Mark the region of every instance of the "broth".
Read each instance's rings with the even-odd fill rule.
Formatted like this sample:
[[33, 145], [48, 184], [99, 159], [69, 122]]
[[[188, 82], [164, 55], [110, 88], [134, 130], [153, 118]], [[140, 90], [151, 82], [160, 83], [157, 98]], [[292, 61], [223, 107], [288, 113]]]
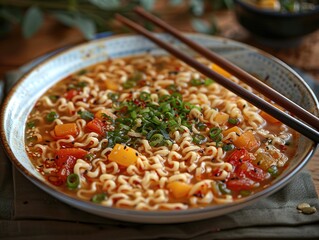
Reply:
[[[81, 199], [108, 206], [146, 210], [188, 209], [210, 205], [230, 203], [239, 198], [249, 196], [268, 186], [288, 165], [298, 141], [298, 134], [280, 122], [196, 71], [182, 62], [170, 56], [159, 56], [144, 55], [127, 58], [112, 59], [80, 71], [59, 82], [51, 88], [37, 101], [28, 118], [25, 134], [26, 150], [30, 159], [38, 171], [51, 183], [66, 193]], [[198, 60], [251, 91], [249, 86], [244, 85], [228, 73], [204, 59], [198, 58]]]

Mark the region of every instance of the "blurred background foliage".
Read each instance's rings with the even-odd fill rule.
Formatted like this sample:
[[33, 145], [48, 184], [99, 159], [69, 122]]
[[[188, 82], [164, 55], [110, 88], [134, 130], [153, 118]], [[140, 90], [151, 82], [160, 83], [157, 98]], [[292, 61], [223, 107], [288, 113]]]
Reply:
[[[185, 11], [175, 13], [171, 11], [171, 14], [180, 14], [182, 19], [186, 11], [191, 17], [191, 24], [194, 30], [202, 33], [213, 34], [219, 31], [214, 19], [214, 11], [233, 7], [233, 0], [54, 0], [50, 1], [40, 0], [0, 0], [0, 35], [5, 36], [13, 27], [19, 27], [24, 37], [29, 38], [33, 36], [41, 27], [46, 17], [53, 17], [62, 24], [69, 27], [74, 27], [80, 30], [80, 31], [86, 39], [92, 39], [95, 34], [107, 31], [120, 32], [125, 30], [117, 26], [113, 21], [115, 13], [120, 13], [135, 18], [137, 17], [132, 14], [132, 9], [137, 6], [140, 6], [160, 17], [163, 14], [170, 14], [163, 10], [158, 12], [156, 6], [161, 5], [172, 9], [181, 7]], [[148, 29], [152, 29], [152, 25], [147, 25]]]

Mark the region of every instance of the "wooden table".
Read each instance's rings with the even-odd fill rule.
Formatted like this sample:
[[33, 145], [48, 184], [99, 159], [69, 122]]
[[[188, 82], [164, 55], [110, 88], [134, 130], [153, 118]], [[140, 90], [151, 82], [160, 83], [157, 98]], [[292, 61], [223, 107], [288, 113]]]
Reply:
[[[19, 67], [33, 59], [58, 48], [79, 43], [84, 41], [81, 34], [75, 29], [66, 28], [57, 23], [49, 17], [41, 29], [33, 38], [27, 40], [23, 38], [17, 29], [4, 38], [0, 39], [0, 79], [8, 71]], [[218, 35], [243, 42], [253, 45], [270, 53], [287, 63], [293, 66], [297, 67], [310, 74], [319, 81], [319, 31], [316, 32], [302, 39], [298, 46], [291, 48], [271, 47], [264, 44], [254, 38], [237, 23], [233, 12], [230, 11], [216, 12], [216, 20], [221, 32]], [[319, 152], [318, 149], [306, 167], [311, 171], [318, 195], [319, 193]], [[187, 18], [182, 18], [175, 14], [171, 14], [164, 19], [183, 31], [193, 31]]]

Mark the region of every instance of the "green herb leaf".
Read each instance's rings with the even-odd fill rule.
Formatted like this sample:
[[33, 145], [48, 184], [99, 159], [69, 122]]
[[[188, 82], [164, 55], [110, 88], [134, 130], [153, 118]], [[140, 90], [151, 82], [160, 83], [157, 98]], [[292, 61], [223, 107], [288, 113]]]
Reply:
[[191, 12], [196, 16], [201, 16], [203, 14], [204, 10], [204, 0], [191, 0], [190, 2]]
[[94, 36], [96, 32], [96, 27], [94, 22], [92, 19], [82, 16], [78, 16], [76, 20], [76, 27], [81, 31], [85, 38], [89, 40], [94, 38]]
[[179, 5], [184, 1], [180, 0], [170, 0], [169, 3], [170, 5], [175, 6]]
[[89, 120], [93, 120], [94, 118], [94, 114], [88, 111], [78, 111], [78, 113], [82, 119], [89, 121]]
[[155, 1], [156, 0], [140, 0], [140, 3], [143, 8], [149, 11], [153, 9]]
[[106, 10], [110, 10], [115, 9], [120, 7], [120, 1], [118, 0], [89, 0], [90, 3], [98, 7], [99, 8]]
[[38, 31], [43, 22], [43, 16], [42, 12], [38, 7], [32, 6], [26, 12], [23, 20], [22, 27], [23, 36], [27, 38], [29, 38]]

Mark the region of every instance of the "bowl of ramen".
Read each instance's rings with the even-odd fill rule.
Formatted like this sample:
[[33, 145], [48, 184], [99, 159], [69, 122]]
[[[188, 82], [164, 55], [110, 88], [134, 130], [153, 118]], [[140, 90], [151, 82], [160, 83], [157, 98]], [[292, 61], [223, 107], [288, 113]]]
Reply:
[[[23, 77], [11, 90], [3, 105], [1, 119], [1, 137], [8, 155], [16, 167], [31, 181], [40, 188], [56, 198], [74, 207], [100, 216], [135, 222], [160, 223], [173, 223], [199, 220], [226, 214], [249, 205], [277, 191], [290, 181], [305, 165], [314, 152], [316, 144], [234, 94], [167, 53], [143, 37], [134, 35], [121, 35], [98, 40], [83, 44], [62, 52], [39, 65]], [[187, 34], [191, 39], [213, 50], [273, 87], [309, 111], [318, 114], [318, 102], [307, 84], [287, 65], [265, 53], [244, 44], [221, 38], [198, 34]], [[216, 65], [199, 56], [193, 55], [199, 61], [251, 91], [252, 89]], [[186, 52], [184, 45], [164, 34], [157, 35]]]
[[287, 39], [297, 39], [313, 32], [319, 29], [319, 0], [313, 0], [299, 1], [295, 0], [235, 0], [235, 12], [239, 23], [253, 34], [259, 37], [265, 38], [282, 40]]

